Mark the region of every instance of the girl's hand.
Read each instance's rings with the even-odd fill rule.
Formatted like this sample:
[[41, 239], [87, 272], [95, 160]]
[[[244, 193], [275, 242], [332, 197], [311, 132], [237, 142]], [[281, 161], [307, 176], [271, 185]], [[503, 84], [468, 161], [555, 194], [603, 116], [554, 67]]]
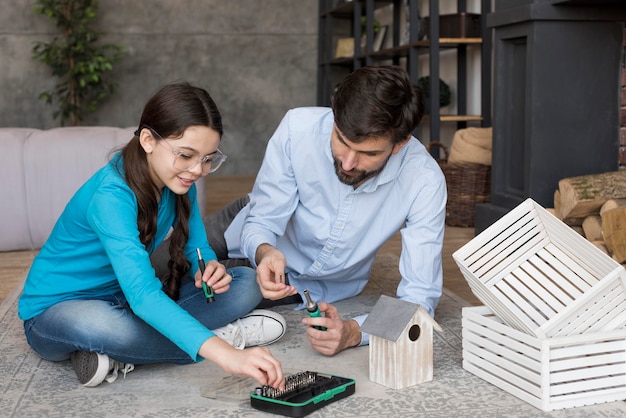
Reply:
[[216, 336], [208, 339], [201, 347], [199, 353], [203, 357], [214, 362], [228, 372], [232, 374], [247, 376], [256, 379], [260, 385], [267, 385], [280, 390], [284, 390], [285, 386], [285, 381], [281, 364], [271, 353], [268, 348], [260, 347], [254, 347], [242, 350], [236, 349], [218, 337]]
[[228, 273], [227, 275], [225, 266], [215, 260], [212, 260], [206, 263], [204, 276], [201, 276], [199, 269], [196, 273], [195, 278], [195, 285], [198, 289], [202, 287], [202, 280], [209, 286], [211, 286], [216, 294], [220, 294], [229, 290], [232, 278]]

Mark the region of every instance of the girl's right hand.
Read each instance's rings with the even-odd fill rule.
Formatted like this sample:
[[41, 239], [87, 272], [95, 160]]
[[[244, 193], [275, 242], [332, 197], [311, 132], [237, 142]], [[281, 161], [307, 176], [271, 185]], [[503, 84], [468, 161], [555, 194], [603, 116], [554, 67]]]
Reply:
[[204, 276], [201, 275], [200, 270], [197, 271], [195, 277], [195, 285], [198, 289], [202, 287], [202, 280], [209, 286], [211, 286], [216, 294], [221, 294], [229, 290], [232, 277], [227, 273], [224, 265], [214, 260], [211, 260], [206, 263]]
[[220, 366], [226, 371], [232, 374], [248, 376], [257, 380], [261, 386], [267, 385], [280, 390], [284, 390], [285, 382], [281, 364], [271, 353], [269, 349], [262, 347], [254, 347], [241, 350], [236, 349], [218, 337], [216, 336], [210, 338], [202, 344], [199, 354], [206, 359], [212, 361]]

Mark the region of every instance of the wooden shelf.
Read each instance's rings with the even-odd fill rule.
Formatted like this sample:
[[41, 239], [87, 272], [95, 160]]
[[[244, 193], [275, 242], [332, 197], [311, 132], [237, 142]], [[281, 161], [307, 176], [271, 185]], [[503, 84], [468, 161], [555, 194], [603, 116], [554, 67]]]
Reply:
[[443, 122], [463, 122], [478, 121], [482, 121], [483, 117], [479, 115], [440, 115], [440, 121]]
[[[447, 114], [445, 115], [440, 115], [438, 120], [442, 123], [447, 123], [468, 122], [479, 122], [483, 120], [483, 117], [480, 115], [455, 115]], [[423, 118], [426, 120], [430, 120], [430, 114], [424, 114]]]
[[[454, 95], [457, 115], [439, 114], [439, 109], [433, 110], [435, 118], [427, 116], [431, 138], [439, 138], [441, 126], [445, 124], [456, 124], [456, 129], [462, 129], [472, 122], [485, 126], [491, 126], [491, 63], [492, 47], [491, 32], [484, 19], [491, 11], [491, 0], [480, 0], [481, 19], [480, 24], [480, 31], [448, 31], [442, 33], [455, 34], [471, 33], [481, 35], [480, 37], [446, 37], [434, 38], [436, 33], [441, 33], [442, 27], [430, 26], [431, 32], [426, 33], [427, 38], [417, 40], [418, 22], [409, 22], [414, 31], [408, 35], [414, 41], [407, 44], [399, 44], [404, 36], [400, 31], [404, 26], [403, 9], [395, 9], [404, 7], [404, 2], [399, 0], [354, 0], [337, 5], [331, 0], [320, 0], [318, 71], [318, 106], [329, 106], [333, 90], [342, 79], [351, 72], [363, 66], [388, 64], [401, 65], [405, 67], [415, 85], [422, 76], [431, 75], [435, 80], [441, 74], [440, 65], [441, 54], [451, 50], [455, 51], [457, 59], [456, 69], [457, 89]], [[355, 56], [334, 58], [338, 38], [353, 36], [360, 39], [361, 33], [361, 19], [365, 18], [371, 28], [376, 10], [390, 4], [392, 8], [393, 19], [386, 34], [391, 40], [384, 43], [392, 46], [376, 51], [367, 52], [367, 48], [361, 48], [355, 44]], [[478, 115], [465, 115], [472, 110], [468, 109], [469, 95], [468, 65], [469, 59], [475, 57], [476, 48], [480, 50], [480, 110]], [[431, 22], [437, 21], [439, 14], [439, 0], [407, 0], [411, 16], [419, 17], [414, 9], [429, 9]], [[456, 0], [458, 13], [467, 13], [467, 0]], [[423, 64], [427, 60], [429, 67], [427, 71], [423, 71]], [[437, 104], [429, 94], [430, 106]], [[437, 84], [432, 83], [431, 92], [435, 92]], [[374, 42], [370, 35], [369, 42]]]
[[[439, 38], [439, 42], [440, 46], [457, 47], [463, 44], [482, 44], [482, 38]], [[414, 46], [429, 47], [431, 42], [427, 39], [421, 40], [410, 45]]]
[[[404, 57], [408, 56], [409, 52], [412, 47], [420, 48], [419, 54], [429, 54], [430, 41], [426, 40], [415, 42], [415, 43], [388, 48], [383, 49], [379, 51], [375, 51], [368, 54], [364, 53], [357, 56], [355, 60], [364, 60], [369, 57], [378, 61]], [[439, 38], [439, 44], [440, 48], [456, 48], [461, 45], [480, 45], [482, 42], [482, 38]], [[355, 57], [342, 57], [333, 59], [329, 61], [320, 62], [320, 66], [329, 64], [336, 65], [352, 65]]]
[[[320, 12], [320, 17], [334, 16], [335, 17], [345, 18], [347, 19], [353, 17], [354, 9], [354, 1], [350, 1], [342, 4], [330, 10]], [[374, 3], [374, 8], [376, 9], [381, 8], [393, 3], [393, 0], [375, 0]]]

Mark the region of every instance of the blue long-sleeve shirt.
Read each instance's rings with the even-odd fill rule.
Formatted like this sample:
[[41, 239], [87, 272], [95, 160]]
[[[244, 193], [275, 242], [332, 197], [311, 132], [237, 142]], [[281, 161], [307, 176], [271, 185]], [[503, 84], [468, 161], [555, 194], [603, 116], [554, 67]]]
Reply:
[[[288, 112], [269, 141], [263, 162], [250, 196], [250, 203], [235, 219], [225, 234], [231, 258], [245, 256], [254, 263], [256, 248], [265, 242], [285, 253], [289, 282], [301, 292], [307, 288], [315, 300], [332, 302], [355, 296], [362, 291], [367, 282], [376, 251], [401, 228], [402, 248], [399, 267], [402, 278], [397, 290], [398, 298], [422, 305], [432, 316], [442, 292], [442, 275], [441, 256], [447, 195], [444, 177], [437, 163], [418, 140], [413, 138], [396, 154], [391, 155], [384, 169], [356, 189], [340, 182], [335, 172], [331, 150], [331, 137], [334, 121], [332, 110], [325, 108], [298, 108]], [[361, 324], [365, 316], [354, 319]]]
[[[193, 358], [199, 361], [198, 353], [200, 345], [215, 334], [206, 328], [165, 294], [150, 262], [149, 255], [164, 239], [175, 222], [175, 194], [167, 188], [163, 190], [158, 210], [157, 229], [154, 243], [148, 251], [140, 241], [137, 220], [138, 209], [136, 196], [113, 165], [122, 163], [119, 153], [112, 161], [97, 172], [78, 190], [67, 205], [54, 227], [48, 239], [34, 260], [26, 280], [18, 306], [18, 314], [22, 320], [27, 320], [41, 313], [51, 306], [65, 300], [96, 298], [122, 291], [134, 313], [168, 338]], [[192, 273], [198, 269], [195, 248], [200, 248], [206, 261], [217, 258], [209, 246], [196, 199], [196, 188], [193, 184], [188, 193], [192, 207], [189, 225], [189, 239], [184, 250], [191, 263]]]

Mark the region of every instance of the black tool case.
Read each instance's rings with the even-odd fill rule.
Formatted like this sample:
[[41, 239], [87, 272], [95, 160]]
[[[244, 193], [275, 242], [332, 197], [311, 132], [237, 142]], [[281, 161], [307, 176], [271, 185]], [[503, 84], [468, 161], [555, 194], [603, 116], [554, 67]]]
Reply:
[[258, 387], [251, 394], [251, 406], [256, 409], [267, 412], [292, 417], [303, 417], [331, 403], [349, 396], [355, 392], [355, 381], [352, 379], [309, 371], [287, 376], [285, 390], [279, 391], [268, 386]]

